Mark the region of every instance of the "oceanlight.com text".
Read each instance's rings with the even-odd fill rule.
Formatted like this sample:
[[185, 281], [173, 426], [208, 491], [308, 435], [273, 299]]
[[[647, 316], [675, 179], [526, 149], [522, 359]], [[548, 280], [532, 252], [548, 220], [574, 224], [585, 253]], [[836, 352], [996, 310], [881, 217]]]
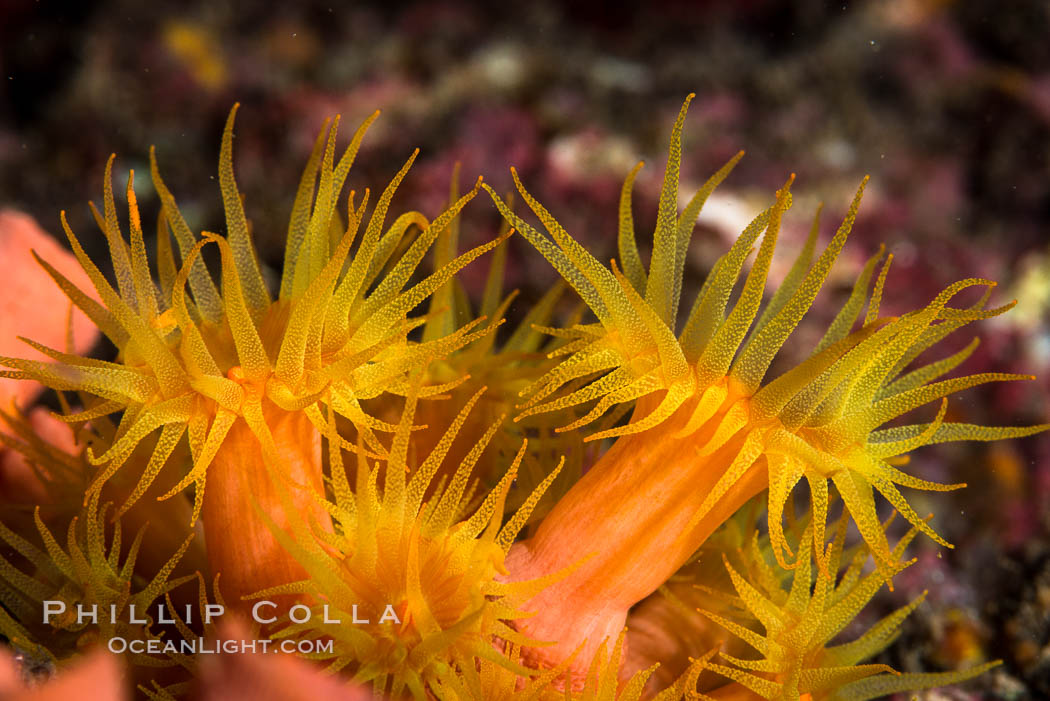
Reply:
[[243, 640], [236, 639], [216, 640], [198, 639], [194, 640], [130, 639], [115, 636], [108, 641], [107, 646], [110, 651], [116, 654], [127, 652], [152, 655], [171, 654], [182, 654], [186, 655], [228, 653], [226, 654], [279, 652], [290, 654], [332, 653], [334, 640], [289, 640], [273, 640], [265, 639]]

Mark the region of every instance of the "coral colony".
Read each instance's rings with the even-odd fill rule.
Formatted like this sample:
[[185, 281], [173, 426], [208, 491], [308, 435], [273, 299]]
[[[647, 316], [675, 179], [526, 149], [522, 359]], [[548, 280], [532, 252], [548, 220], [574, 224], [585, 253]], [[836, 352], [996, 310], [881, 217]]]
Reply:
[[[394, 699], [861, 699], [964, 681], [996, 664], [943, 673], [905, 674], [869, 661], [891, 643], [921, 596], [860, 632], [849, 626], [872, 597], [910, 564], [906, 547], [919, 534], [951, 548], [899, 488], [945, 491], [965, 485], [932, 483], [907, 472], [907, 452], [934, 442], [1020, 438], [1048, 427], [990, 427], [947, 421], [947, 395], [985, 383], [1032, 379], [998, 372], [942, 379], [974, 352], [976, 341], [953, 355], [920, 365], [918, 356], [961, 327], [1010, 309], [989, 306], [994, 281], [962, 279], [916, 310], [895, 317], [879, 314], [893, 256], [869, 258], [846, 301], [806, 360], [774, 377], [768, 368], [816, 299], [859, 213], [863, 182], [831, 241], [819, 250], [817, 222], [782, 284], [767, 297], [766, 281], [782, 221], [792, 206], [792, 175], [714, 266], [695, 299], [682, 299], [686, 253], [700, 208], [741, 157], [737, 155], [702, 186], [679, 213], [678, 180], [687, 99], [673, 128], [648, 267], [638, 249], [631, 203], [636, 166], [622, 188], [617, 259], [596, 260], [513, 175], [524, 208], [479, 181], [431, 221], [418, 212], [390, 212], [391, 201], [415, 154], [383, 190], [342, 192], [372, 115], [336, 158], [337, 119], [321, 130], [294, 199], [279, 290], [265, 285], [233, 171], [233, 109], [223, 135], [218, 168], [227, 233], [191, 232], [151, 153], [151, 175], [160, 200], [156, 264], [150, 263], [130, 177], [125, 238], [106, 167], [102, 212], [91, 207], [109, 248], [115, 279], [106, 279], [62, 216], [66, 236], [94, 289], [80, 289], [44, 259], [40, 264], [118, 350], [113, 362], [26, 342], [54, 362], [3, 358], [5, 377], [34, 380], [56, 390], [77, 446], [72, 454], [48, 444], [17, 414], [7, 416], [11, 438], [46, 489], [49, 502], [0, 526], [6, 554], [0, 561], [0, 631], [24, 657], [61, 670], [97, 644], [121, 654], [140, 693], [163, 700], [191, 693], [200, 656], [221, 646], [221, 618], [244, 621], [244, 650], [280, 644], [345, 682]], [[499, 328], [515, 294], [501, 290], [510, 235], [523, 236], [564, 277], [512, 330]], [[507, 222], [498, 236], [460, 253], [458, 213], [484, 189]], [[488, 253], [484, 298], [474, 307], [455, 275]], [[911, 526], [903, 536], [879, 515], [880, 500]], [[559, 324], [559, 300], [579, 301], [573, 316]], [[931, 404], [917, 424], [896, 419]], [[217, 252], [216, 281], [201, 255]]]

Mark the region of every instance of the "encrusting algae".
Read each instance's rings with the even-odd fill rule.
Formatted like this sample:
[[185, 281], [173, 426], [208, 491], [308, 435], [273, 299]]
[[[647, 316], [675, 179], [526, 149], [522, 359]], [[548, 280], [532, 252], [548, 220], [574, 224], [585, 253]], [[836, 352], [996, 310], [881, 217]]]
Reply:
[[[379, 195], [342, 191], [373, 114], [336, 159], [337, 119], [321, 129], [292, 206], [280, 286], [274, 297], [264, 282], [232, 164], [234, 107], [223, 135], [218, 168], [227, 233], [191, 232], [151, 155], [152, 180], [160, 199], [155, 270], [150, 264], [131, 178], [127, 188], [129, 238], [121, 230], [107, 163], [102, 213], [91, 207], [108, 244], [116, 285], [104, 276], [61, 217], [71, 247], [95, 288], [90, 296], [43, 260], [48, 274], [118, 349], [109, 362], [30, 343], [55, 362], [3, 358], [3, 376], [34, 380], [56, 390], [77, 438], [77, 454], [51, 450], [16, 416], [7, 418], [20, 438], [5, 441], [25, 455], [61, 507], [52, 518], [69, 531], [65, 548], [40, 516], [6, 518], [0, 534], [12, 553], [0, 560], [0, 624], [10, 644], [63, 666], [112, 635], [200, 642], [217, 634], [202, 612], [223, 601], [265, 640], [288, 643], [322, 669], [395, 699], [857, 699], [963, 681], [995, 664], [941, 673], [902, 675], [884, 665], [864, 662], [889, 644], [921, 596], [848, 642], [837, 636], [903, 567], [906, 548], [918, 532], [949, 548], [898, 488], [944, 491], [964, 486], [930, 483], [902, 469], [911, 450], [934, 442], [1020, 438], [1048, 427], [989, 427], [946, 421], [947, 395], [984, 383], [1031, 378], [997, 372], [942, 379], [972, 354], [977, 342], [944, 359], [916, 366], [919, 355], [965, 324], [1005, 313], [1012, 305], [987, 308], [995, 282], [969, 278], [951, 285], [924, 307], [892, 318], [879, 314], [893, 256], [871, 256], [848, 298], [807, 360], [772, 379], [766, 372], [818, 295], [858, 216], [864, 182], [830, 243], [817, 255], [818, 220], [784, 281], [764, 304], [766, 281], [782, 221], [792, 206], [792, 175], [716, 264], [692, 304], [680, 313], [686, 253], [700, 208], [743, 154], [712, 175], [679, 213], [678, 182], [687, 99], [674, 126], [648, 268], [636, 243], [631, 195], [641, 164], [628, 175], [621, 194], [618, 257], [607, 266], [592, 257], [513, 176], [521, 198], [548, 231], [542, 234], [481, 180], [462, 197], [454, 180], [449, 207], [431, 220], [419, 212], [390, 213], [392, 197], [416, 158], [414, 153]], [[52, 599], [155, 606], [195, 579], [200, 591], [173, 625], [152, 616], [133, 630], [85, 629], [58, 617], [41, 627], [37, 607]], [[500, 325], [516, 294], [501, 291], [509, 237], [518, 231], [564, 278], [501, 340]], [[484, 187], [508, 225], [490, 241], [458, 254], [459, 213]], [[183, 677], [135, 678], [151, 698], [174, 698], [192, 688], [193, 656], [169, 653], [129, 663], [175, 666]], [[489, 250], [493, 257], [477, 315], [455, 274]], [[894, 546], [877, 512], [876, 492], [913, 526]], [[940, 406], [926, 423], [901, 424], [895, 419], [939, 399]], [[145, 514], [160, 522], [139, 530], [130, 550], [120, 541], [121, 523], [143, 524]], [[574, 290], [583, 306], [559, 326], [559, 300]], [[218, 250], [221, 276], [214, 281], [201, 254], [207, 246]], [[795, 488], [805, 480], [809, 507], [797, 516]], [[970, 287], [984, 291], [969, 307], [954, 302]], [[852, 546], [844, 538], [851, 523], [862, 537]], [[178, 507], [157, 512], [155, 499]], [[843, 514], [828, 525], [837, 501]], [[419, 266], [430, 253], [433, 272]]]

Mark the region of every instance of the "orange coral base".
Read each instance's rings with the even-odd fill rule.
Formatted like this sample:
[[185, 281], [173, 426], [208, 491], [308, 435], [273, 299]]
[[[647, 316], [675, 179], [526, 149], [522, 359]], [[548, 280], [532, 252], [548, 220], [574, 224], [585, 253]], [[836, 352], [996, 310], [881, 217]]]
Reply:
[[[694, 554], [707, 537], [745, 502], [769, 486], [764, 459], [759, 460], [697, 524], [686, 531], [698, 508], [737, 454], [747, 432], [741, 431], [712, 455], [700, 455], [712, 432], [705, 428], [683, 439], [673, 437], [689, 420], [696, 405], [694, 400], [681, 408], [669, 421], [652, 430], [620, 438], [557, 504], [530, 539], [514, 546], [506, 559], [511, 580], [523, 580], [547, 575], [577, 564], [573, 573], [542, 591], [524, 607], [537, 615], [517, 622], [520, 630], [535, 639], [556, 642], [552, 646], [527, 650], [525, 656], [533, 665], [554, 666], [580, 648], [572, 667], [584, 671], [603, 640], [614, 640], [623, 628], [629, 608], [656, 590]], [[653, 405], [646, 401], [636, 412], [644, 416]]]
[[[250, 607], [241, 598], [263, 589], [306, 579], [306, 571], [280, 544], [251, 501], [282, 531], [291, 532], [290, 520], [277, 485], [272, 483], [265, 465], [260, 444], [243, 419], [238, 419], [232, 427], [208, 472], [202, 515], [209, 561], [213, 574], [220, 574], [220, 588], [228, 606], [234, 610], [246, 610]], [[269, 405], [265, 409], [267, 423], [273, 435], [281, 463], [277, 466], [287, 479], [286, 488], [288, 503], [309, 523], [328, 530], [332, 528], [329, 515], [310, 493], [311, 489], [323, 495], [320, 434], [302, 412], [288, 413]]]

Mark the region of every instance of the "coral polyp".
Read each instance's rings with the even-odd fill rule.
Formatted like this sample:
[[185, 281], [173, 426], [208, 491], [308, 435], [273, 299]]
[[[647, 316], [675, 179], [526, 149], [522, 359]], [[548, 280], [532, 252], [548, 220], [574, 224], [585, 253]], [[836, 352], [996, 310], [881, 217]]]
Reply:
[[[150, 609], [173, 589], [195, 578], [193, 574], [173, 579], [169, 577], [191, 542], [187, 538], [147, 583], [135, 576], [135, 566], [146, 531], [144, 527], [134, 534], [130, 547], [122, 549], [121, 521], [116, 521], [107, 537], [106, 513], [111, 505], [100, 506], [96, 497], [91, 497], [80, 514], [69, 521], [65, 547], [40, 518], [39, 508], [34, 515], [38, 546], [0, 523], [0, 538], [14, 553], [13, 561], [26, 563], [21, 567], [0, 556], [0, 572], [7, 587], [2, 603], [16, 618], [0, 609], [0, 631], [16, 646], [33, 654], [41, 654], [52, 661], [72, 650], [85, 650], [103, 640], [117, 637], [155, 639], [156, 635], [147, 622]], [[132, 664], [155, 668], [176, 666], [176, 660], [134, 652], [128, 656]]]
[[[909, 452], [932, 443], [1020, 438], [1048, 428], [968, 424], [948, 408], [949, 395], [984, 384], [1031, 378], [997, 371], [949, 377], [974, 352], [977, 342], [932, 362], [925, 354], [955, 330], [1004, 313], [1013, 305], [989, 306], [995, 282], [962, 278], [913, 311], [888, 317], [881, 301], [896, 285], [884, 248], [868, 257], [846, 300], [803, 361], [771, 378], [769, 369], [817, 301], [859, 215], [866, 178], [829, 243], [818, 253], [819, 211], [798, 257], [767, 300], [766, 288], [780, 232], [794, 202], [792, 174], [715, 264], [691, 304], [683, 305], [687, 254], [698, 214], [743, 156], [737, 153], [678, 210], [683, 132], [690, 96], [673, 126], [648, 267], [636, 239], [632, 195], [641, 164], [629, 173], [620, 193], [617, 257], [607, 267], [570, 235], [512, 172], [521, 199], [547, 230], [544, 234], [480, 179], [462, 196], [454, 173], [448, 206], [432, 219], [417, 211], [390, 214], [395, 193], [417, 157], [412, 155], [370, 206], [371, 191], [342, 193], [373, 114], [336, 158], [338, 118], [321, 128], [293, 201], [279, 286], [269, 290], [233, 172], [233, 109], [221, 138], [218, 178], [226, 217], [225, 234], [191, 231], [151, 154], [151, 177], [160, 201], [155, 264], [150, 263], [131, 174], [126, 191], [129, 237], [121, 229], [107, 163], [102, 211], [92, 210], [108, 245], [114, 280], [107, 279], [61, 216], [69, 243], [95, 288], [82, 291], [44, 260], [43, 269], [117, 347], [109, 361], [29, 343], [53, 362], [2, 357], [3, 377], [34, 380], [59, 391], [63, 420], [75, 429], [76, 451], [51, 446], [21, 417], [5, 415], [46, 509], [11, 508], [0, 537], [14, 551], [0, 557], [0, 630], [20, 649], [42, 644], [60, 668], [105, 637], [180, 638], [192, 650], [159, 658], [130, 656], [143, 692], [166, 700], [192, 689], [193, 649], [219, 635], [209, 612], [226, 610], [254, 623], [248, 643], [284, 644], [336, 679], [392, 699], [784, 699], [857, 699], [968, 680], [995, 665], [907, 675], [870, 660], [896, 639], [903, 619], [923, 602], [917, 597], [845, 642], [841, 636], [873, 597], [909, 567], [908, 548], [920, 532], [934, 545], [951, 547], [901, 489], [938, 492], [965, 486], [933, 482], [906, 468]], [[516, 329], [501, 328], [518, 297], [502, 291], [511, 235], [523, 236], [565, 279], [520, 312]], [[94, 601], [117, 609], [158, 604], [185, 603], [187, 615], [89, 631], [67, 617], [41, 628], [34, 607]], [[480, 245], [459, 253], [461, 212], [484, 186], [505, 223]], [[481, 303], [472, 303], [459, 271], [492, 250]], [[129, 549], [121, 548], [119, 524], [149, 521]], [[912, 527], [899, 539], [889, 530], [883, 500]], [[145, 679], [138, 665], [172, 665], [182, 677]], [[200, 584], [195, 602], [175, 587], [193, 578]], [[51, 533], [56, 522], [69, 531], [65, 549]], [[215, 252], [220, 275], [214, 280], [205, 257]], [[111, 502], [116, 526], [103, 524]]]
[[[634, 237], [630, 198], [634, 169], [624, 186], [620, 212], [620, 263], [606, 268], [574, 240], [514, 176], [522, 197], [546, 228], [549, 238], [513, 212], [488, 188], [499, 210], [545, 256], [588, 305], [599, 321], [551, 331], [568, 342], [557, 350], [565, 359], [524, 392], [527, 414], [584, 405], [590, 409], [563, 430], [578, 429], [621, 403], [634, 403], [630, 422], [591, 434], [590, 440], [620, 437], [510, 557], [512, 574], [531, 577], [553, 572], [585, 557], [599, 542], [612, 541], [571, 576], [541, 593], [532, 604], [539, 613], [523, 625], [530, 635], [558, 639], [558, 645], [534, 653], [547, 663], [557, 661], [581, 643], [588, 649], [623, 626], [629, 608], [654, 591], [693, 555], [715, 528], [752, 496], [768, 491], [770, 533], [780, 566], [793, 567], [780, 522], [785, 502], [803, 476], [810, 485], [815, 556], [825, 575], [824, 537], [831, 481], [887, 580], [896, 564], [879, 524], [873, 492], [879, 492], [918, 529], [947, 546], [900, 494], [897, 485], [934, 491], [960, 487], [926, 481], [897, 469], [898, 456], [922, 445], [950, 440], [993, 440], [1036, 433], [1047, 427], [990, 427], [944, 422], [945, 404], [932, 422], [877, 430], [888, 421], [956, 391], [988, 382], [1034, 379], [1025, 375], [986, 373], [935, 382], [965, 359], [973, 346], [946, 359], [903, 373], [921, 352], [963, 324], [1001, 314], [1013, 305], [984, 310], [986, 296], [966, 310], [949, 306], [950, 300], [967, 287], [995, 285], [987, 280], [966, 279], [947, 288], [925, 308], [896, 318], [880, 318], [879, 309], [889, 261], [884, 265], [869, 299], [866, 290], [881, 253], [870, 260], [851, 295], [808, 360], [771, 381], [764, 380], [770, 365], [814, 301], [844, 244], [858, 213], [864, 186], [860, 187], [833, 239], [814, 262], [816, 227], [784, 283], [763, 309], [763, 293], [781, 222], [792, 201], [793, 175], [715, 265], [692, 305], [681, 331], [676, 332], [686, 247], [702, 205], [739, 159], [739, 154], [698, 189], [681, 215], [677, 212], [682, 128], [689, 103], [687, 98], [673, 129], [648, 274], [642, 268]], [[747, 256], [760, 235], [763, 240], [734, 305], [727, 309]], [[856, 327], [866, 298], [867, 314]]]
[[[153, 181], [162, 203], [158, 234], [160, 290], [153, 285], [131, 173], [128, 184], [130, 247], [121, 234], [111, 185], [111, 157], [104, 179], [104, 216], [92, 209], [107, 240], [118, 285], [115, 290], [89, 258], [62, 216], [69, 242], [93, 283], [102, 306], [48, 265], [47, 271], [120, 350], [116, 363], [84, 358], [32, 344], [58, 363], [8, 359], [6, 376], [31, 378], [55, 389], [93, 393], [98, 400], [66, 421], [83, 421], [123, 411], [115, 441], [90, 461], [103, 467], [87, 491], [92, 494], [123, 467], [143, 438], [160, 431], [155, 449], [121, 511], [127, 510], [144, 494], [183, 436], [188, 436], [194, 465], [166, 496], [194, 486], [194, 522], [204, 509], [213, 567], [228, 570], [225, 582], [234, 600], [257, 588], [242, 581], [263, 561], [280, 570], [285, 559], [245, 499], [248, 493], [281, 509], [275, 496], [280, 482], [298, 495], [293, 502], [327, 518], [311, 501], [308, 488], [321, 489], [320, 433], [326, 424], [321, 407], [321, 395], [360, 429], [369, 450], [383, 450], [372, 430], [386, 426], [361, 410], [360, 401], [397, 388], [405, 373], [424, 358], [446, 354], [478, 337], [472, 326], [430, 341], [409, 344], [406, 337], [415, 324], [406, 315], [463, 266], [496, 244], [496, 240], [463, 254], [406, 290], [406, 284], [432, 242], [477, 190], [469, 192], [432, 222], [411, 211], [385, 226], [390, 201], [415, 158], [414, 154], [382, 193], [366, 221], [368, 195], [348, 197], [345, 228], [338, 223], [338, 199], [372, 117], [364, 122], [337, 163], [334, 158], [338, 121], [320, 133], [293, 204], [280, 295], [273, 301], [263, 281], [231, 163], [235, 106], [223, 134], [218, 177], [226, 210], [227, 236], [204, 232], [199, 239], [192, 234], [152, 160]], [[220, 249], [221, 294], [199, 255], [208, 243]], [[381, 281], [376, 280], [411, 227], [421, 231]], [[255, 556], [241, 557], [245, 544], [229, 544], [225, 536], [233, 526], [245, 534]], [[168, 232], [173, 231], [182, 255], [181, 265], [175, 263]], [[217, 497], [205, 501], [205, 487], [210, 475]], [[349, 252], [363, 227], [354, 256]]]
[[[989, 663], [970, 670], [930, 675], [903, 675], [884, 664], [859, 664], [882, 650], [898, 636], [901, 623], [925, 598], [924, 594], [876, 622], [863, 636], [846, 643], [830, 645], [885, 582], [879, 570], [862, 573], [870, 551], [866, 547], [856, 550], [846, 568], [842, 569], [847, 519], [839, 519], [824, 565], [831, 576], [812, 576], [817, 569], [811, 565], [812, 533], [804, 532], [798, 544], [800, 559], [786, 591], [781, 585], [781, 579], [755, 544], [748, 550], [751, 568], [757, 575], [752, 582], [725, 561], [736, 595], [730, 601], [738, 602], [764, 629], [763, 635], [712, 612], [705, 615], [762, 655], [761, 659], [740, 658], [724, 652], [720, 656], [732, 666], [711, 663], [707, 668], [737, 682], [765, 699], [799, 698], [800, 694], [863, 701], [897, 691], [954, 683], [980, 674], [998, 663]], [[916, 532], [914, 528], [896, 545], [893, 555], [899, 560]], [[914, 564], [914, 560], [897, 566], [902, 569]]]
[[[325, 533], [301, 518], [292, 522], [292, 533], [274, 532], [303, 566], [310, 578], [257, 593], [260, 598], [284, 594], [306, 594], [324, 614], [304, 623], [285, 620], [275, 637], [331, 637], [335, 645], [318, 659], [329, 659], [331, 670], [350, 669], [356, 681], [372, 682], [377, 691], [389, 692], [395, 698], [407, 692], [418, 698], [455, 670], [472, 669], [477, 659], [493, 660], [515, 672], [528, 672], [497, 652], [492, 643], [497, 638], [521, 644], [530, 643], [505, 623], [523, 614], [516, 608], [546, 582], [507, 583], [499, 581], [506, 553], [542, 495], [561, 469], [560, 464], [503, 524], [507, 492], [527, 449], [524, 441], [496, 487], [475, 504], [468, 490], [471, 473], [502, 421], [498, 418], [438, 485], [432, 484], [484, 390], [470, 398], [431, 452], [414, 465], [409, 456], [412, 422], [416, 415], [417, 391], [410, 391], [394, 436], [391, 451], [384, 465], [370, 467], [364, 454], [358, 456], [355, 486], [348, 483], [334, 431], [329, 437], [334, 501], [325, 505], [335, 521], [335, 533]], [[327, 618], [360, 623], [352, 626], [317, 623]]]

